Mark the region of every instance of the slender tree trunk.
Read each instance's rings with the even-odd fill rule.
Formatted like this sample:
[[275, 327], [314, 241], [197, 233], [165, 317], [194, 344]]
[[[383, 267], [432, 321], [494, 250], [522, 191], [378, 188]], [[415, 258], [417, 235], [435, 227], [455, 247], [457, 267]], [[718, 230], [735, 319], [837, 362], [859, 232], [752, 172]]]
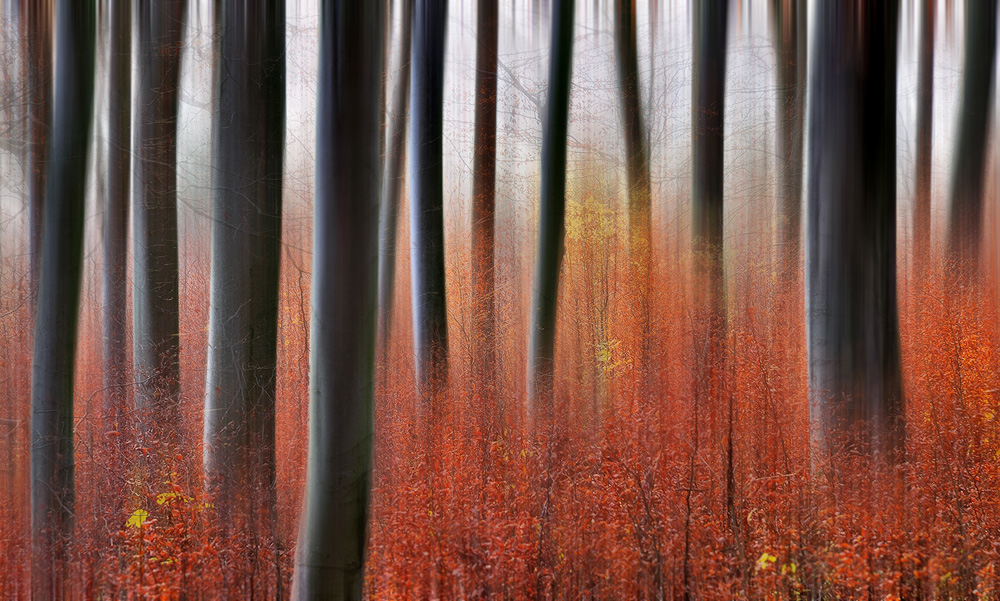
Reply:
[[780, 266], [779, 271], [784, 282], [791, 283], [798, 277], [801, 253], [802, 179], [803, 151], [803, 126], [806, 90], [807, 44], [807, 3], [803, 0], [772, 0], [772, 32], [777, 61], [777, 106], [779, 113], [777, 140], [777, 180], [778, 230]]
[[25, 13], [27, 78], [29, 142], [28, 162], [29, 234], [29, 291], [31, 308], [34, 313], [40, 277], [39, 269], [41, 253], [45, 183], [47, 167], [48, 138], [52, 117], [52, 73], [53, 25], [52, 0], [27, 0]]
[[811, 67], [807, 207], [806, 311], [809, 352], [810, 416], [814, 458], [837, 448], [855, 425], [864, 421], [868, 433], [862, 443], [888, 459], [900, 458], [904, 445], [896, 275], [896, 128], [898, 3], [894, 0], [877, 3], [832, 3], [818, 8], [815, 53]]
[[472, 355], [474, 379], [481, 398], [493, 395], [496, 365], [495, 324], [495, 228], [497, 81], [498, 53], [498, 0], [478, 0], [476, 88], [476, 101], [474, 135], [472, 237], [474, 331], [473, 335], [474, 349]]
[[58, 85], [49, 155], [51, 159], [45, 192], [40, 291], [37, 313], [32, 371], [31, 416], [31, 475], [32, 599], [46, 601], [70, 598], [71, 589], [66, 580], [67, 550], [72, 534], [74, 510], [73, 384], [83, 250], [86, 173], [93, 104], [96, 42], [96, 3], [92, 0], [60, 0], [57, 11], [58, 59]]
[[259, 534], [270, 537], [276, 516], [275, 459], [275, 398], [284, 129], [285, 52], [284, 33], [285, 28], [284, 1], [278, 0], [247, 4], [238, 0], [224, 0], [222, 9], [219, 76], [216, 81], [215, 151], [210, 319], [204, 426], [204, 467], [207, 484], [223, 517], [261, 530]]
[[567, 141], [574, 30], [575, 0], [554, 0], [551, 36], [548, 95], [543, 131], [539, 220], [536, 261], [532, 295], [532, 308], [528, 363], [528, 408], [529, 420], [545, 419], [553, 411], [555, 334], [559, 275], [564, 250]]
[[102, 322], [104, 371], [103, 375], [105, 431], [118, 431], [117, 441], [121, 441], [126, 430], [127, 402], [127, 291], [126, 287], [131, 144], [131, 39], [132, 21], [130, 0], [111, 0], [111, 22], [109, 76], [108, 161], [108, 183], [104, 217], [104, 265], [102, 286], [103, 306]]
[[619, 86], [620, 105], [625, 142], [628, 190], [628, 203], [631, 261], [643, 265], [647, 271], [650, 257], [651, 231], [651, 194], [650, 171], [645, 122], [642, 106], [637, 53], [635, 0], [616, 0], [615, 23], [616, 63]]
[[447, 383], [448, 342], [445, 290], [442, 136], [443, 128], [443, 105], [447, 0], [415, 0], [412, 48], [412, 83], [410, 98], [411, 138], [410, 166], [411, 250], [411, 273], [415, 367], [419, 389], [426, 400]]
[[[152, 0], [138, 4], [139, 64], [133, 228], [133, 351], [136, 382], [135, 404], [141, 420], [140, 434], [150, 439], [175, 440], [180, 419], [177, 208], [176, 195], [176, 144], [180, 59], [186, 0]], [[148, 436], [155, 426], [158, 435]]]
[[951, 259], [963, 262], [963, 268], [974, 272], [979, 261], [982, 231], [986, 157], [994, 81], [997, 5], [997, 0], [971, 0], [966, 3], [965, 13], [966, 25], [962, 94], [950, 195], [951, 199], [948, 250]]
[[387, 358], [393, 315], [398, 219], [405, 161], [407, 118], [407, 106], [410, 84], [411, 24], [413, 0], [402, 0], [402, 35], [399, 44], [399, 77], [392, 99], [392, 111], [390, 115], [390, 126], [380, 208], [379, 296], [379, 326], [378, 343], [383, 361]]
[[382, 63], [381, 39], [382, 1], [337, 0], [321, 4], [316, 163], [317, 171], [314, 229], [310, 389], [309, 448], [304, 508], [301, 516], [292, 596], [295, 601], [337, 599], [361, 600], [362, 594], [374, 436], [374, 349], [376, 332], [379, 190], [379, 94]]
[[931, 169], [932, 147], [933, 84], [934, 38], [936, 0], [918, 0], [921, 8], [920, 43], [918, 66], [916, 177], [916, 189], [914, 213], [914, 260], [919, 280], [924, 280], [928, 272], [930, 259], [931, 217]]

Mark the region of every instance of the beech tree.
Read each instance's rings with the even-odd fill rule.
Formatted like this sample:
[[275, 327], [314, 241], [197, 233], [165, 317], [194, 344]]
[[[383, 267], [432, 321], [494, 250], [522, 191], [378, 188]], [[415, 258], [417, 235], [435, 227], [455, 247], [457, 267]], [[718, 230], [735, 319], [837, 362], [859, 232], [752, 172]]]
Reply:
[[180, 57], [186, 0], [151, 0], [138, 3], [138, 30], [139, 76], [136, 124], [133, 230], [133, 363], [136, 381], [135, 403], [141, 422], [141, 435], [146, 436], [155, 425], [168, 440], [174, 436], [179, 422], [179, 339], [176, 161], [176, 143]]
[[410, 170], [411, 256], [411, 276], [415, 370], [420, 393], [427, 397], [444, 385], [447, 379], [448, 340], [445, 289], [443, 186], [443, 105], [447, 0], [415, 0], [413, 27], [410, 103], [411, 135]]
[[48, 161], [48, 136], [52, 118], [52, 50], [53, 46], [52, 29], [53, 17], [51, 0], [34, 0], [25, 3], [24, 21], [26, 49], [26, 76], [28, 92], [27, 114], [29, 131], [28, 152], [29, 256], [29, 291], [32, 308], [36, 303], [41, 251], [41, 237], [46, 174]]
[[374, 440], [374, 352], [376, 328], [379, 192], [379, 102], [382, 62], [382, 1], [333, 0], [320, 4], [320, 35], [317, 118], [310, 368], [309, 447], [303, 510], [300, 519], [292, 596], [294, 600], [362, 599], [362, 593]]
[[224, 0], [221, 5], [219, 68], [216, 84], [212, 225], [212, 252], [208, 358], [204, 422], [204, 465], [206, 480], [218, 508], [229, 518], [242, 516], [252, 527], [261, 525], [268, 536], [276, 518], [275, 447], [275, 400], [281, 227], [285, 92], [285, 16], [283, 0], [246, 3], [241, 0]]
[[538, 233], [532, 297], [530, 334], [528, 360], [528, 410], [530, 418], [535, 419], [549, 415], [553, 408], [555, 336], [559, 275], [564, 250], [567, 141], [575, 9], [575, 0], [553, 0], [548, 92], [543, 125], [541, 180]]
[[385, 161], [380, 216], [379, 284], [378, 299], [379, 310], [378, 343], [383, 357], [387, 355], [393, 314], [398, 220], [405, 161], [407, 118], [407, 103], [409, 99], [412, 16], [413, 0], [402, 0], [402, 21], [398, 63], [400, 71], [391, 103], [390, 124]]
[[817, 7], [815, 53], [812, 59], [810, 85], [807, 217], [806, 305], [811, 432], [815, 451], [825, 455], [860, 423], [866, 424], [861, 442], [888, 459], [899, 458], [904, 446], [896, 274], [896, 143], [898, 2], [892, 0], [878, 3], [829, 3]]
[[56, 34], [59, 40], [56, 65], [57, 87], [48, 153], [49, 161], [45, 185], [39, 291], [33, 351], [31, 397], [31, 597], [37, 601], [56, 601], [70, 598], [72, 591], [65, 578], [74, 517], [74, 482], [73, 407], [75, 355], [82, 270], [86, 176], [93, 104], [96, 42], [96, 2], [92, 0], [60, 0], [56, 12]]
[[986, 158], [993, 90], [996, 41], [997, 0], [969, 0], [965, 7], [966, 26], [961, 101], [950, 191], [948, 250], [951, 259], [962, 261], [964, 267], [974, 271], [979, 258], [983, 225], [983, 195], [985, 180]]
[[473, 314], [473, 372], [481, 397], [492, 393], [496, 365], [495, 328], [495, 223], [496, 169], [497, 75], [498, 59], [498, 0], [478, 0], [477, 17], [476, 97], [474, 135], [472, 226], [471, 230]]
[[926, 276], [930, 258], [931, 202], [931, 178], [933, 90], [934, 34], [936, 4], [935, 0], [918, 0], [920, 7], [920, 28], [917, 97], [917, 131], [915, 168], [916, 172], [916, 189], [914, 209], [914, 260], [920, 277]]
[[776, 57], [777, 98], [776, 103], [779, 115], [777, 122], [777, 178], [776, 187], [778, 214], [778, 239], [780, 247], [780, 273], [786, 282], [797, 276], [801, 251], [803, 129], [806, 89], [807, 51], [807, 4], [805, 0], [771, 0], [772, 34]]

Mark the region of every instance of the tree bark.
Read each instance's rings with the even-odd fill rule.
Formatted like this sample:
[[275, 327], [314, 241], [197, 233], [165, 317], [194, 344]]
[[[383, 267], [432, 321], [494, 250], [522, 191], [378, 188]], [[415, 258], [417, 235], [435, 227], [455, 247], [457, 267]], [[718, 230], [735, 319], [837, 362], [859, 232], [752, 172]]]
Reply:
[[996, 38], [997, 0], [976, 0], [966, 2], [965, 16], [966, 22], [965, 47], [961, 106], [951, 182], [948, 251], [951, 259], [963, 263], [962, 268], [975, 272], [979, 261], [982, 233], [984, 184], [993, 90]]
[[544, 419], [553, 411], [555, 333], [559, 275], [564, 250], [567, 141], [574, 30], [575, 0], [554, 0], [551, 35], [548, 96], [543, 129], [539, 225], [532, 297], [532, 308], [528, 363], [528, 421]]
[[28, 117], [29, 134], [28, 169], [29, 174], [28, 189], [29, 215], [29, 285], [30, 305], [34, 314], [40, 277], [39, 269], [41, 253], [45, 182], [48, 159], [48, 137], [51, 124], [53, 105], [52, 101], [53, 77], [52, 51], [53, 47], [52, 26], [53, 17], [51, 0], [27, 0], [25, 15], [27, 57]]
[[393, 95], [389, 134], [380, 208], [379, 297], [379, 310], [378, 343], [383, 360], [387, 356], [389, 345], [393, 315], [398, 220], [406, 152], [407, 103], [409, 99], [412, 16], [413, 0], [402, 0], [402, 31], [399, 50], [399, 78]]
[[275, 398], [281, 226], [285, 80], [284, 3], [280, 0], [255, 3], [224, 0], [222, 10], [215, 130], [210, 318], [204, 425], [204, 466], [206, 481], [223, 516], [259, 528], [265, 536], [272, 534], [276, 510], [275, 455]]
[[854, 443], [852, 429], [864, 423], [862, 446], [890, 460], [900, 458], [904, 448], [903, 405], [896, 281], [896, 130], [898, 2], [828, 4], [818, 8], [815, 53], [811, 67], [807, 207], [806, 312], [807, 320], [811, 434], [815, 460], [845, 443]]
[[474, 382], [482, 399], [493, 393], [496, 365], [495, 324], [495, 228], [497, 85], [498, 51], [498, 0], [478, 0], [476, 88], [476, 100], [474, 134], [473, 197], [471, 238], [473, 267], [472, 284], [474, 319], [473, 339], [474, 349], [472, 354]]
[[56, 31], [59, 38], [56, 97], [52, 135], [49, 139], [50, 167], [46, 181], [40, 282], [33, 353], [31, 400], [31, 485], [32, 599], [46, 601], [70, 598], [71, 588], [66, 580], [67, 551], [71, 538], [74, 514], [73, 385], [83, 253], [84, 217], [87, 160], [93, 104], [96, 42], [96, 3], [92, 0], [61, 0], [58, 5]]
[[147, 439], [175, 440], [180, 419], [177, 208], [176, 187], [176, 144], [180, 59], [186, 0], [152, 0], [138, 4], [139, 64], [133, 228], [133, 358], [136, 381], [135, 404], [140, 420], [140, 434]]
[[784, 282], [791, 283], [798, 277], [801, 253], [802, 179], [803, 151], [803, 126], [806, 89], [807, 45], [807, 3], [803, 0], [772, 0], [772, 31], [777, 63], [777, 95], [776, 102], [779, 113], [777, 140], [777, 176], [778, 234], [780, 265], [780, 273]]
[[316, 163], [317, 167], [313, 261], [310, 389], [309, 448], [304, 506], [300, 524], [292, 596], [294, 600], [361, 599], [362, 594], [374, 437], [374, 351], [376, 331], [379, 191], [379, 97], [382, 63], [381, 37], [382, 1], [337, 0], [321, 4]]
[[418, 387], [425, 401], [446, 385], [448, 374], [447, 360], [448, 346], [444, 252], [442, 132], [447, 0], [415, 0], [412, 48], [412, 85], [410, 93], [411, 143], [410, 161], [411, 257], [411, 276], [415, 365]]

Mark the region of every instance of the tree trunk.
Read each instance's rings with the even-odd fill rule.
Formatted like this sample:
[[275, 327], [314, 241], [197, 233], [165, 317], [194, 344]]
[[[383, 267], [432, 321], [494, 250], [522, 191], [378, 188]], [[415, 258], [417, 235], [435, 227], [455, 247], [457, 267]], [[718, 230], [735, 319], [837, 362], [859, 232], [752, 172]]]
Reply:
[[[181, 43], [187, 0], [152, 0], [138, 4], [139, 58], [139, 84], [137, 106], [136, 154], [133, 227], [133, 353], [136, 382], [135, 405], [140, 417], [140, 435], [151, 439], [175, 440], [180, 420], [177, 208], [176, 195], [176, 142]], [[157, 434], [150, 433], [155, 426]]]
[[[131, 0], [111, 0], [111, 24], [109, 74], [108, 163], [108, 185], [105, 205], [103, 246], [104, 254], [102, 323], [104, 371], [103, 377], [105, 432], [116, 431], [121, 434], [126, 430], [127, 402], [127, 271], [127, 256], [131, 144], [131, 35], [132, 23]], [[124, 438], [119, 435], [116, 439], [120, 441]]]
[[807, 206], [806, 311], [808, 340], [811, 433], [815, 459], [837, 449], [854, 427], [863, 422], [867, 427], [861, 445], [890, 460], [901, 457], [904, 441], [896, 280], [896, 195], [897, 1], [822, 5], [815, 19], [818, 29], [811, 71]]
[[411, 274], [415, 366], [419, 390], [426, 400], [446, 384], [448, 344], [445, 289], [443, 189], [442, 151], [444, 71], [447, 0], [416, 0], [413, 27], [410, 107], [411, 129], [410, 176], [411, 240]]
[[548, 418], [553, 408], [555, 333], [559, 275], [564, 250], [567, 141], [574, 28], [575, 0], [554, 0], [552, 20], [548, 94], [543, 130], [539, 222], [536, 262], [532, 295], [532, 309], [528, 364], [528, 421]]
[[41, 253], [45, 181], [47, 168], [48, 136], [52, 118], [52, 69], [52, 50], [53, 46], [52, 27], [52, 0], [28, 0], [25, 15], [27, 58], [28, 118], [29, 134], [28, 170], [29, 174], [28, 188], [29, 208], [29, 291], [32, 314], [35, 310], [40, 276], [39, 269]]
[[474, 380], [481, 398], [492, 396], [496, 363], [495, 326], [495, 225], [497, 88], [498, 51], [498, 0], [478, 0], [476, 87], [476, 101], [474, 135], [473, 190], [472, 225], [471, 233], [473, 272], [472, 288], [474, 313], [473, 350], [472, 356]]
[[776, 102], [779, 114], [777, 138], [777, 180], [778, 230], [780, 273], [784, 282], [793, 283], [798, 276], [801, 253], [801, 241], [803, 138], [803, 125], [806, 89], [807, 45], [807, 5], [805, 0], [772, 0], [772, 31], [777, 63], [777, 95]]
[[67, 551], [71, 539], [74, 511], [73, 384], [83, 252], [84, 218], [87, 161], [93, 104], [96, 41], [96, 3], [92, 0], [61, 0], [57, 9], [58, 61], [58, 85], [49, 155], [51, 162], [46, 183], [40, 280], [32, 371], [31, 404], [31, 482], [32, 600], [56, 600], [69, 598], [71, 591], [66, 579]]
[[393, 93], [390, 131], [388, 139], [380, 208], [379, 295], [378, 299], [379, 307], [378, 343], [383, 360], [387, 357], [393, 316], [398, 217], [404, 171], [406, 145], [407, 107], [410, 85], [411, 21], [413, 0], [402, 0], [402, 25], [398, 64], [400, 69], [399, 78]]
[[285, 52], [284, 35], [285, 26], [284, 3], [280, 0], [247, 4], [237, 0], [225, 0], [222, 9], [215, 129], [210, 320], [204, 424], [204, 465], [206, 480], [223, 518], [261, 528], [259, 534], [270, 536], [276, 511], [275, 466], [275, 400], [284, 128]]
[[383, 3], [340, 0], [321, 4], [316, 160], [317, 168], [314, 231], [311, 342], [309, 448], [306, 485], [293, 582], [294, 600], [361, 599], [373, 452], [374, 422], [374, 354], [376, 322], [379, 194], [379, 94], [382, 64], [381, 37]]
[[647, 272], [650, 258], [651, 232], [651, 190], [649, 156], [645, 123], [642, 107], [637, 53], [635, 0], [616, 0], [615, 22], [616, 63], [619, 86], [620, 106], [625, 142], [628, 191], [628, 206], [631, 261], [643, 267], [642, 271]]
[[993, 87], [996, 38], [997, 0], [971, 0], [966, 3], [965, 15], [966, 26], [961, 105], [952, 174], [948, 250], [950, 259], [963, 262], [963, 268], [974, 272], [979, 261], [983, 216], [983, 196], [988, 138]]
[[934, 35], [936, 4], [935, 0], [918, 0], [921, 7], [920, 45], [918, 65], [916, 174], [916, 188], [914, 214], [914, 259], [919, 280], [925, 280], [930, 261], [931, 213], [931, 174], [932, 140], [933, 88]]

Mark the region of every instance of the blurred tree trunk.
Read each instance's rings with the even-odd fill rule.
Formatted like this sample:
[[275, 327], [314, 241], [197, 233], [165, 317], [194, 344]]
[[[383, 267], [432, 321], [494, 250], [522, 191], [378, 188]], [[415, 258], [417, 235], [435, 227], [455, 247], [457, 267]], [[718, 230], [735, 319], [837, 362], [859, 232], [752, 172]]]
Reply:
[[105, 430], [123, 433], [126, 428], [128, 378], [127, 369], [127, 256], [131, 146], [131, 37], [132, 23], [131, 0], [110, 0], [111, 10], [109, 77], [108, 158], [108, 184], [104, 215], [103, 240], [104, 262], [102, 278], [103, 313], [102, 322], [104, 372], [103, 377]]
[[837, 449], [852, 428], [863, 421], [868, 427], [863, 444], [890, 460], [901, 458], [904, 448], [903, 408], [896, 280], [896, 130], [898, 2], [829, 4], [818, 8], [815, 53], [811, 67], [807, 207], [806, 313], [809, 351], [810, 418], [815, 459]]
[[932, 140], [934, 36], [936, 0], [919, 0], [921, 17], [918, 68], [917, 109], [916, 188], [914, 214], [914, 259], [919, 280], [924, 280], [928, 272], [930, 259], [931, 217], [931, 174]]
[[284, 134], [285, 62], [285, 17], [283, 0], [249, 3], [238, 0], [223, 0], [220, 28], [219, 75], [216, 80], [216, 93], [210, 318], [204, 423], [204, 466], [206, 481], [224, 520], [247, 524], [265, 536], [271, 536], [276, 518], [275, 446], [275, 398], [282, 197], [282, 169]]
[[51, 0], [26, 0], [25, 20], [26, 66], [28, 102], [27, 107], [29, 133], [28, 150], [29, 248], [29, 289], [31, 312], [35, 311], [40, 276], [39, 269], [41, 253], [45, 182], [48, 160], [48, 136], [52, 118], [52, 72], [53, 68], [52, 59], [53, 40], [52, 33], [53, 16]]
[[498, 50], [498, 0], [478, 0], [476, 91], [473, 176], [472, 239], [473, 279], [472, 283], [474, 328], [473, 335], [474, 349], [472, 353], [474, 381], [482, 399], [493, 393], [496, 367], [495, 320], [495, 225], [497, 86]]
[[528, 369], [528, 410], [529, 420], [545, 419], [553, 411], [555, 334], [560, 265], [564, 252], [567, 141], [574, 30], [575, 0], [554, 0], [551, 35], [548, 90], [543, 129], [539, 225], [532, 297]]
[[[136, 382], [135, 403], [141, 422], [140, 435], [154, 441], [161, 433], [165, 440], [175, 439], [180, 420], [177, 204], [176, 191], [176, 145], [180, 59], [186, 0], [152, 0], [138, 4], [139, 65], [133, 229], [133, 351]], [[158, 433], [151, 435], [154, 426]]]
[[303, 512], [301, 516], [292, 596], [295, 601], [330, 599], [361, 599], [374, 441], [374, 351], [376, 331], [379, 193], [379, 97], [382, 63], [381, 37], [382, 1], [337, 0], [321, 4], [317, 127], [316, 188], [313, 263], [310, 390], [309, 449]]
[[997, 0], [971, 0], [966, 2], [965, 14], [966, 28], [961, 102], [950, 193], [951, 202], [949, 220], [948, 251], [951, 259], [961, 261], [969, 273], [975, 272], [979, 261], [983, 222], [983, 196], [990, 117], [992, 103], [996, 39]]
[[383, 362], [388, 354], [393, 314], [398, 220], [405, 161], [407, 118], [407, 106], [410, 84], [411, 24], [413, 0], [402, 0], [401, 38], [399, 44], [399, 74], [392, 100], [390, 117], [390, 130], [388, 135], [386, 161], [383, 174], [380, 223], [379, 282], [378, 301], [379, 306], [378, 343]]
[[68, 599], [71, 593], [66, 570], [74, 519], [73, 385], [83, 253], [85, 190], [93, 104], [96, 42], [96, 3], [92, 0], [60, 0], [57, 11], [58, 63], [54, 120], [49, 143], [50, 166], [46, 182], [41, 267], [32, 371], [31, 404], [31, 474], [32, 600], [41, 601]]
[[410, 167], [411, 251], [411, 274], [415, 366], [419, 390], [426, 400], [446, 384], [448, 373], [448, 345], [444, 248], [443, 177], [443, 105], [447, 0], [415, 0], [410, 101], [411, 135]]
[[798, 276], [801, 242], [803, 139], [803, 128], [806, 88], [807, 56], [807, 4], [805, 0], [772, 0], [772, 31], [777, 63], [777, 106], [779, 113], [777, 139], [777, 171], [778, 221], [780, 256], [780, 273], [785, 283], [795, 282]]

